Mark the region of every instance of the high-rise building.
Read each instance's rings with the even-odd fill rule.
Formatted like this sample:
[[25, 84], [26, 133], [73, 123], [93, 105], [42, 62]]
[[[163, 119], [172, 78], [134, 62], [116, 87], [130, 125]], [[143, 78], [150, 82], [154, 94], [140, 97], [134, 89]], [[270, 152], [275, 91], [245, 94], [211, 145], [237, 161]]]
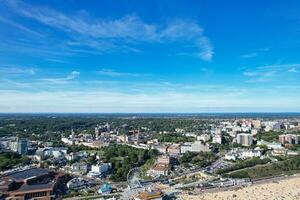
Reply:
[[17, 146], [17, 152], [22, 155], [26, 155], [28, 150], [28, 141], [25, 139], [18, 139]]
[[241, 134], [237, 134], [237, 138], [235, 139], [237, 139], [237, 143], [245, 146], [249, 146], [252, 145], [253, 141], [253, 138], [251, 134], [245, 133], [239, 133]]
[[279, 142], [282, 144], [288, 143], [289, 144], [299, 144], [299, 140], [300, 136], [293, 134], [282, 134], [284, 135], [279, 135]]

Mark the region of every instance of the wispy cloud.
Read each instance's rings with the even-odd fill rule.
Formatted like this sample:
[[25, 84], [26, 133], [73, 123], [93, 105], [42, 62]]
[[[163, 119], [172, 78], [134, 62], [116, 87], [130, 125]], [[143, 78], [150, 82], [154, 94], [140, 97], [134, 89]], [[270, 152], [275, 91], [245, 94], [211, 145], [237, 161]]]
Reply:
[[61, 78], [47, 78], [39, 79], [42, 81], [54, 84], [65, 84], [70, 82], [68, 81], [71, 81], [78, 77], [80, 74], [80, 72], [76, 71], [72, 71], [70, 74], [65, 77]]
[[35, 75], [36, 73], [36, 69], [32, 67], [22, 67], [14, 65], [3, 65], [5, 66], [0, 66], [0, 76], [3, 75], [1, 76], [12, 75]]
[[110, 69], [102, 69], [96, 72], [98, 73], [98, 74], [106, 76], [116, 77], [127, 76], [125, 77], [132, 76], [141, 76], [141, 74], [134, 73], [120, 72]]
[[255, 52], [253, 53], [252, 53], [241, 55], [242, 58], [251, 58], [259, 56], [257, 55], [259, 54]]
[[266, 82], [271, 81], [276, 72], [277, 71], [262, 71], [258, 70], [256, 71], [248, 71], [244, 72], [244, 75], [251, 78], [249, 78], [246, 82], [253, 82], [251, 83], [258, 82]]
[[269, 50], [269, 48], [262, 48], [258, 49], [254, 52], [249, 53], [241, 55], [240, 57], [243, 58], [252, 58], [256, 57], [260, 55], [264, 52], [270, 51]]
[[23, 25], [10, 20], [2, 17], [0, 15], [0, 22], [7, 24], [16, 28], [24, 32], [26, 32], [30, 34], [33, 34], [35, 36], [41, 37], [44, 36], [40, 33], [36, 31], [34, 31], [24, 26]]
[[[198, 57], [206, 61], [212, 60], [213, 54], [213, 46], [208, 38], [204, 34], [204, 30], [195, 21], [179, 20], [164, 24], [151, 24], [143, 22], [140, 18], [134, 15], [127, 15], [121, 18], [115, 19], [96, 19], [86, 15], [79, 14], [72, 16], [70, 16], [47, 7], [44, 7], [29, 5], [19, 1], [10, 0], [5, 2], [13, 11], [21, 15], [39, 22], [43, 24], [64, 32], [70, 35], [72, 41], [67, 44], [79, 46], [82, 45], [87, 46], [98, 51], [115, 49], [139, 52], [140, 50], [136, 48], [135, 44], [143, 42], [156, 44], [183, 41], [189, 42], [195, 46]], [[74, 36], [75, 32], [78, 36]]]
[[299, 70], [297, 69], [300, 69], [300, 64], [276, 64], [272, 65], [257, 66], [255, 69], [243, 71], [243, 75], [250, 78], [245, 81], [248, 82], [268, 82], [273, 80], [275, 76], [277, 76], [282, 75], [288, 72], [291, 73], [298, 73]]
[[294, 73], [298, 73], [300, 71], [294, 67], [289, 69], [288, 68], [288, 72]]

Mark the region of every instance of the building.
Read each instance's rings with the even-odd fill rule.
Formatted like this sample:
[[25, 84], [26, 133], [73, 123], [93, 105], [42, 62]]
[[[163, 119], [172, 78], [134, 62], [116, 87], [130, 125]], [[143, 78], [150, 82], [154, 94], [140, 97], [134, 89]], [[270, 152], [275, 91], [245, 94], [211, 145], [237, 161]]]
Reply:
[[111, 163], [100, 163], [102, 164], [93, 165], [91, 166], [91, 170], [92, 172], [101, 174], [106, 173], [111, 169]]
[[25, 200], [30, 199], [49, 200], [56, 199], [56, 190], [60, 181], [62, 174], [57, 174], [46, 169], [40, 168], [31, 168], [29, 169], [21, 170], [13, 172], [1, 177], [0, 182], [0, 193], [5, 194], [7, 200]]
[[157, 160], [157, 162], [148, 170], [147, 174], [150, 176], [156, 177], [159, 176], [168, 176], [171, 168], [170, 161], [170, 157], [168, 156], [160, 156]]
[[159, 176], [168, 176], [169, 174], [170, 169], [170, 165], [168, 164], [161, 163], [157, 163], [149, 169], [147, 173], [150, 176], [156, 177]]
[[299, 140], [300, 136], [299, 135], [291, 134], [282, 134], [284, 135], [279, 135], [279, 142], [282, 144], [299, 144]]
[[211, 139], [211, 135], [207, 134], [204, 134], [197, 136], [197, 140], [202, 140], [200, 141], [206, 142], [210, 140]]
[[257, 129], [251, 129], [251, 133], [253, 136], [257, 135], [258, 131]]
[[18, 139], [17, 144], [17, 152], [22, 155], [26, 155], [28, 151], [28, 141], [25, 139]]
[[75, 140], [73, 138], [61, 137], [61, 140], [64, 144], [69, 145], [74, 145], [75, 144]]
[[125, 134], [118, 136], [117, 141], [119, 142], [128, 143], [130, 140], [130, 138]]
[[261, 127], [261, 121], [259, 120], [252, 120], [251, 122], [253, 127], [256, 129], [260, 129]]
[[253, 138], [251, 134], [245, 133], [239, 133], [241, 134], [237, 134], [236, 139], [238, 144], [240, 144], [244, 146], [249, 146], [253, 144]]
[[84, 174], [88, 173], [91, 169], [91, 165], [86, 163], [74, 163], [72, 166], [72, 172], [76, 173], [77, 174]]
[[142, 192], [137, 196], [133, 198], [135, 199], [133, 200], [162, 200], [164, 195], [163, 196], [163, 192], [159, 190], [146, 190]]
[[112, 186], [110, 184], [106, 183], [105, 183], [99, 188], [98, 193], [103, 194], [110, 194], [112, 191]]
[[61, 158], [66, 156], [67, 154], [67, 148], [61, 147], [47, 147], [45, 148], [39, 148], [36, 152], [36, 156], [35, 156], [39, 161], [50, 157], [57, 158]]
[[92, 179], [76, 178], [74, 178], [69, 181], [68, 181], [66, 185], [68, 189], [77, 190], [84, 189], [92, 187], [96, 185], [96, 182]]
[[168, 156], [160, 156], [157, 161], [158, 163], [169, 164], [170, 164], [170, 157]]
[[167, 152], [167, 146], [158, 144], [156, 145], [152, 145], [151, 148], [154, 149], [155, 149], [159, 152], [163, 154], [166, 154]]
[[272, 155], [275, 156], [286, 156], [288, 151], [287, 149], [283, 148], [279, 149], [273, 149], [272, 151]]
[[259, 147], [254, 149], [245, 149], [237, 148], [233, 149], [229, 152], [225, 154], [225, 160], [232, 160], [243, 159], [247, 159], [255, 157], [261, 157], [262, 155], [262, 151]]
[[18, 138], [16, 137], [1, 137], [0, 140], [0, 149], [4, 149], [11, 150], [15, 152], [17, 152], [17, 142]]
[[218, 135], [214, 135], [212, 141], [212, 143], [222, 144], [224, 142], [224, 138], [222, 134], [216, 134]]
[[267, 149], [279, 149], [283, 148], [281, 143], [271, 142], [269, 142], [261, 140], [257, 142], [257, 145], [265, 145], [269, 148]]
[[222, 129], [220, 128], [215, 128], [211, 129], [211, 134], [216, 135], [221, 135], [222, 131]]
[[181, 152], [182, 154], [188, 152], [188, 151], [191, 152], [206, 152], [210, 151], [209, 145], [207, 144], [203, 144], [202, 141], [196, 141], [193, 143], [189, 143], [187, 142], [182, 145], [181, 146]]
[[178, 144], [174, 144], [170, 145], [167, 149], [167, 153], [171, 155], [174, 155], [175, 156], [180, 154], [180, 146], [182, 145]]

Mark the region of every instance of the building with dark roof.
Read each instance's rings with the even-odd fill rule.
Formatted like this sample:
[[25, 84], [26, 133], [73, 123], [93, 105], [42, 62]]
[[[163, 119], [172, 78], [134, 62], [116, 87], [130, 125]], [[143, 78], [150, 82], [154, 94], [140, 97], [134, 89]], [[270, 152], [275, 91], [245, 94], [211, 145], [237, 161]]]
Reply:
[[25, 200], [29, 199], [44, 200], [50, 200], [55, 199], [55, 193], [57, 185], [60, 180], [61, 174], [57, 174], [49, 170], [41, 168], [32, 168], [28, 169], [19, 171], [11, 173], [0, 178], [0, 193], [7, 195], [6, 200]]
[[48, 170], [43, 168], [30, 168], [32, 169], [22, 170], [24, 171], [19, 171], [9, 174], [8, 177], [9, 177], [17, 182], [26, 182], [35, 179], [40, 179], [48, 176], [52, 173]]

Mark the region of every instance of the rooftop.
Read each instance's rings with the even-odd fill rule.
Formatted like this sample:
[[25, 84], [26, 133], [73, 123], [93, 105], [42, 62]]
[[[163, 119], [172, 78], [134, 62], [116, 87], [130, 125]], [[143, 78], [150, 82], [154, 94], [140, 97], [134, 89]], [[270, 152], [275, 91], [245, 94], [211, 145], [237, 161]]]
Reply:
[[20, 187], [18, 191], [23, 192], [35, 190], [52, 190], [53, 188], [53, 184], [51, 183], [46, 183], [48, 184], [43, 184], [29, 185], [25, 184]]
[[25, 170], [21, 171], [18, 171], [8, 175], [11, 179], [18, 180], [23, 180], [32, 178], [40, 176], [47, 175], [49, 174], [49, 170], [41, 168], [33, 168]]
[[163, 196], [163, 193], [159, 190], [153, 190], [149, 191], [144, 191], [139, 194], [138, 197], [143, 200], [149, 200], [159, 198]]

